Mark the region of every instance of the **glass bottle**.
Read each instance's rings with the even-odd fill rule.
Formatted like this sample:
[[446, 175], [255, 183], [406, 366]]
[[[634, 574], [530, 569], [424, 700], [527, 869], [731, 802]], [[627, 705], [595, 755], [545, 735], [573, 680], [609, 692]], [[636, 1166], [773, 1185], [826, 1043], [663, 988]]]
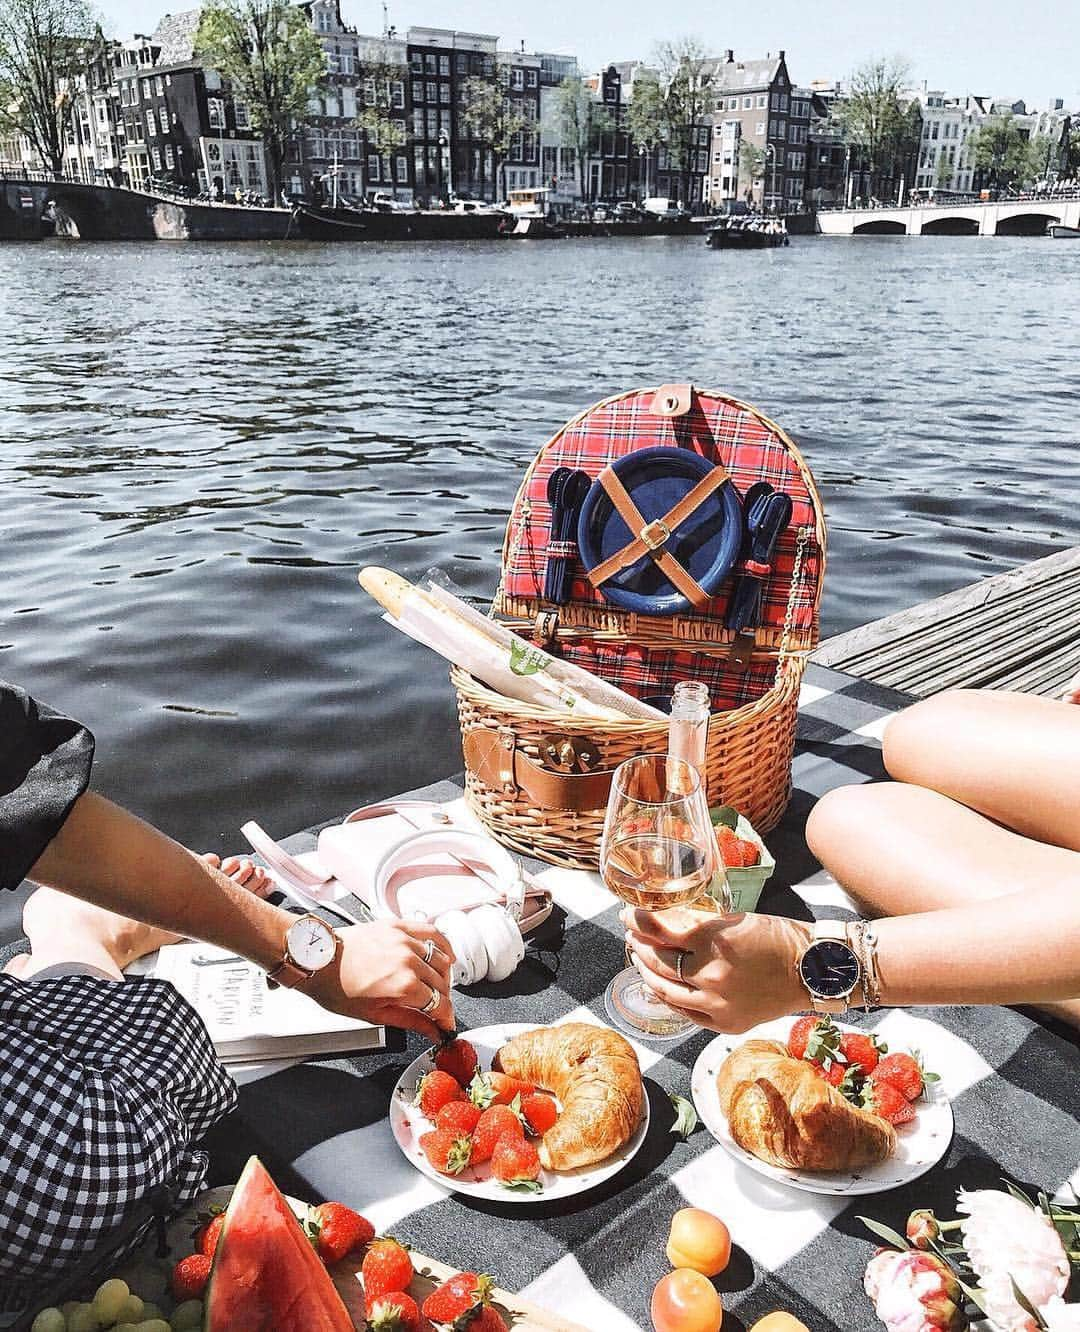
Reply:
[[707, 686], [703, 683], [695, 681], [683, 681], [676, 685], [673, 692], [670, 719], [668, 752], [673, 757], [683, 759], [694, 767], [705, 781], [706, 746], [710, 711], [710, 698]]

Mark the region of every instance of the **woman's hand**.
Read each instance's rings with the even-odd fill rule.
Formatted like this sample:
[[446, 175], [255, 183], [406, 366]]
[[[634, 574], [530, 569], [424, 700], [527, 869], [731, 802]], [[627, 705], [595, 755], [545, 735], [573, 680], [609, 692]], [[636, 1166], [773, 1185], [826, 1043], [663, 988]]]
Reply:
[[1073, 704], [1080, 704], [1080, 672], [1069, 682], [1063, 695], [1063, 700]]
[[301, 989], [329, 1010], [377, 1024], [416, 1029], [438, 1044], [455, 1026], [449, 991], [453, 950], [443, 935], [431, 925], [396, 920], [372, 922], [340, 930], [342, 946], [334, 963], [315, 974]]
[[632, 960], [643, 978], [663, 1000], [697, 1023], [723, 1033], [739, 1034], [760, 1023], [807, 1008], [810, 999], [796, 974], [796, 962], [811, 940], [810, 925], [783, 917], [752, 914], [717, 915], [679, 907], [659, 913], [627, 908], [622, 913]]

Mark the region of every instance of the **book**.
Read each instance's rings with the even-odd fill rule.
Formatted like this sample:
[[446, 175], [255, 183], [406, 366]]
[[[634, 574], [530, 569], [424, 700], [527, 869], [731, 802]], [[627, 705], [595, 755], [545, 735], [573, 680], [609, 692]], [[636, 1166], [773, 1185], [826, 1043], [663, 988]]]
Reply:
[[220, 1060], [227, 1066], [278, 1059], [293, 1059], [381, 1048], [385, 1043], [385, 1028], [328, 1011], [302, 992], [281, 987], [272, 989], [267, 985], [266, 973], [250, 961], [215, 946], [197, 942], [186, 942], [162, 947], [147, 974], [170, 982], [201, 1016], [206, 1025]]

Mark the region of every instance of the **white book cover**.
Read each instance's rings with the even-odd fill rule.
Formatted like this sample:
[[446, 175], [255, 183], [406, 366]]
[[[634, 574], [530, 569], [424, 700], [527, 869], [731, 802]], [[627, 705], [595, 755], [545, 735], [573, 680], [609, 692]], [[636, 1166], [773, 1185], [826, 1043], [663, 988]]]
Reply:
[[252, 962], [216, 947], [196, 941], [162, 947], [149, 974], [172, 983], [203, 1018], [220, 1059], [226, 1064], [279, 1057], [329, 1054], [381, 1047], [385, 1042], [384, 1028], [329, 1012], [303, 993], [281, 987], [270, 990], [264, 972]]

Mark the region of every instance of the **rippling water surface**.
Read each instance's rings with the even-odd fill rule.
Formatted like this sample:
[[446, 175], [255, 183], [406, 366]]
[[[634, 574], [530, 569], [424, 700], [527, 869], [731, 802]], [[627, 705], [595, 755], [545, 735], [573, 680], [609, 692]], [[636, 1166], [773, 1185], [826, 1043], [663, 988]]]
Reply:
[[789, 250], [758, 255], [709, 252], [698, 238], [445, 246], [8, 245], [0, 248], [0, 481], [5, 519], [0, 607], [0, 673], [89, 722], [98, 736], [97, 786], [200, 849], [237, 845], [236, 827], [249, 816], [279, 834], [461, 767], [451, 693], [440, 661], [385, 627], [354, 579], [358, 565], [381, 562], [413, 577], [438, 564], [474, 594], [494, 590], [504, 518], [530, 455], [560, 424], [596, 398], [637, 385], [687, 378], [750, 399], [795, 435], [821, 482], [831, 528], [824, 633], [833, 633], [1079, 541], [1080, 247], [1040, 240], [795, 240]]

